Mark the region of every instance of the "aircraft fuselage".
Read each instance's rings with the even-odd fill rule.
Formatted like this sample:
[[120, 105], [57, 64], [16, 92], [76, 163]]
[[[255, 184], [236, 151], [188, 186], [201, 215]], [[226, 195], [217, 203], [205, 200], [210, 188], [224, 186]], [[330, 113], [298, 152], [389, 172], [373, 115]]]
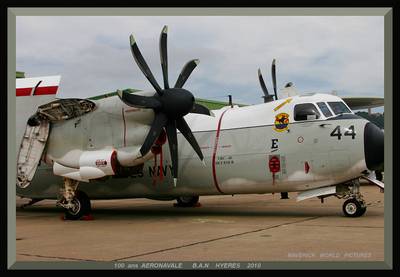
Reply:
[[[201, 148], [205, 159], [204, 166], [182, 135], [178, 131], [179, 173], [177, 187], [173, 185], [172, 171], [168, 143], [163, 145], [162, 156], [163, 177], [159, 176], [161, 172], [160, 154], [145, 162], [142, 172], [123, 177], [115, 175], [79, 184], [79, 189], [84, 191], [93, 199], [145, 197], [159, 199], [170, 199], [184, 195], [207, 195], [261, 193], [300, 191], [337, 184], [357, 178], [367, 169], [364, 150], [364, 130], [368, 121], [351, 113], [326, 118], [321, 112], [318, 119], [302, 120], [294, 121], [294, 107], [300, 103], [315, 103], [341, 100], [337, 96], [316, 94], [312, 96], [302, 97], [293, 97], [263, 104], [244, 107], [227, 107], [214, 111], [215, 117], [190, 113], [185, 117]], [[52, 124], [45, 155], [44, 162], [39, 166], [31, 185], [25, 189], [17, 188], [18, 195], [34, 198], [55, 198], [62, 183], [62, 177], [54, 175], [52, 164], [56, 161], [72, 167], [76, 165], [82, 152], [103, 149], [115, 149], [120, 157], [136, 151], [145, 138], [154, 116], [153, 110], [138, 109], [126, 106], [117, 96], [96, 101], [97, 109], [80, 117]], [[121, 158], [122, 163], [126, 163], [126, 159]]]

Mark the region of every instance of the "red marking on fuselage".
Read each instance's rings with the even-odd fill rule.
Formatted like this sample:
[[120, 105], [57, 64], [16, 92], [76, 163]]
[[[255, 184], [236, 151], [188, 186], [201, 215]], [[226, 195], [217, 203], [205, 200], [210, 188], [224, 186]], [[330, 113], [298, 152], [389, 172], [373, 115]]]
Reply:
[[216, 165], [215, 161], [216, 157], [216, 153], [217, 151], [219, 138], [221, 125], [222, 119], [226, 111], [228, 111], [228, 109], [221, 114], [221, 115], [219, 119], [216, 135], [214, 147], [212, 159], [212, 168], [214, 183], [215, 186], [220, 193], [223, 194], [223, 192], [220, 188], [218, 184], [218, 182], [216, 174]]
[[305, 163], [305, 173], [308, 174], [309, 173], [310, 167], [307, 161]]
[[270, 159], [268, 165], [269, 163], [269, 168], [270, 172], [274, 173], [272, 174], [279, 172], [280, 170], [280, 159], [276, 156], [272, 156]]
[[111, 166], [114, 174], [116, 173], [117, 167], [117, 152], [115, 151], [114, 150], [111, 156]]
[[[35, 91], [35, 95], [33, 96], [45, 95], [49, 95], [56, 94], [58, 89], [58, 86], [49, 86], [45, 87], [37, 87]], [[32, 92], [33, 88], [17, 88], [16, 91], [16, 96], [30, 96]]]

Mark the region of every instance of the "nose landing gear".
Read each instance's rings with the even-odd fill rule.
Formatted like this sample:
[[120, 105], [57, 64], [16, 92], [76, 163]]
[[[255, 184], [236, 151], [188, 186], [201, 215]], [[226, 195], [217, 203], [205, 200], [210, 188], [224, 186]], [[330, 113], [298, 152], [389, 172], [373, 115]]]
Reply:
[[366, 211], [366, 204], [359, 190], [360, 184], [358, 180], [353, 180], [350, 186], [348, 186], [346, 190], [342, 191], [341, 193], [336, 196], [339, 198], [341, 198], [348, 199], [344, 202], [343, 207], [343, 212], [345, 216], [350, 217], [359, 217], [363, 215]]
[[355, 198], [351, 198], [351, 199], [346, 200], [343, 205], [343, 211], [346, 217], [358, 217], [363, 215], [366, 211], [366, 207], [364, 201], [361, 202]]

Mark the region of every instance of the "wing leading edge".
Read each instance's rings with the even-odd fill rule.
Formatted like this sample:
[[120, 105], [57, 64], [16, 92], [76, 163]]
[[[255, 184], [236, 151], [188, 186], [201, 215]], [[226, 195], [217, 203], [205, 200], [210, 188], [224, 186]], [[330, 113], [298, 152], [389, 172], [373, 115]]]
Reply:
[[353, 110], [359, 110], [363, 109], [374, 108], [384, 106], [384, 98], [382, 97], [341, 97], [344, 102]]

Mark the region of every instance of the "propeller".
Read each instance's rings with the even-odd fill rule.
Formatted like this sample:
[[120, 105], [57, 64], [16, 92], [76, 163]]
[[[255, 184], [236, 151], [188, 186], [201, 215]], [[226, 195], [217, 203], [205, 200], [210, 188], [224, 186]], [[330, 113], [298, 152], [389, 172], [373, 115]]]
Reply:
[[133, 35], [130, 36], [130, 43], [132, 54], [139, 68], [151, 84], [156, 91], [155, 95], [148, 97], [139, 95], [131, 94], [126, 90], [122, 91], [118, 89], [118, 95], [123, 102], [129, 106], [143, 108], [150, 108], [154, 110], [155, 116], [148, 134], [140, 150], [142, 156], [146, 155], [150, 150], [152, 146], [165, 127], [168, 140], [173, 169], [174, 186], [176, 186], [178, 175], [178, 155], [177, 128], [190, 144], [204, 164], [204, 158], [201, 150], [190, 128], [183, 117], [189, 113], [194, 113], [211, 115], [210, 111], [205, 107], [196, 103], [193, 94], [189, 91], [182, 88], [185, 83], [194, 69], [199, 64], [199, 59], [192, 60], [185, 64], [173, 88], [169, 88], [168, 73], [167, 36], [168, 27], [164, 26], [160, 35], [159, 46], [164, 85], [164, 89], [161, 88], [154, 77], [139, 49]]

